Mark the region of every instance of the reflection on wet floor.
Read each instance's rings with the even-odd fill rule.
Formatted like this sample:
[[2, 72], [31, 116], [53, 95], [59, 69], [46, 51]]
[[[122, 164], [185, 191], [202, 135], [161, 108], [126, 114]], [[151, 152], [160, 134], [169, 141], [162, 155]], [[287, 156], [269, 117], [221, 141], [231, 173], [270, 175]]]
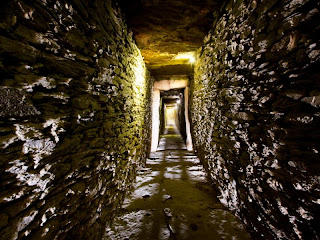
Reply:
[[216, 199], [216, 194], [210, 186], [204, 170], [197, 157], [192, 152], [188, 152], [184, 143], [178, 131], [173, 127], [166, 128], [166, 134], [161, 136], [157, 152], [151, 155], [146, 164], [146, 167], [139, 170], [134, 187], [134, 191], [126, 198], [122, 207], [120, 215], [115, 219], [113, 225], [107, 228], [105, 239], [120, 240], [128, 239], [133, 240], [174, 239], [172, 240], [189, 239], [195, 240], [218, 239], [250, 239], [241, 222]]

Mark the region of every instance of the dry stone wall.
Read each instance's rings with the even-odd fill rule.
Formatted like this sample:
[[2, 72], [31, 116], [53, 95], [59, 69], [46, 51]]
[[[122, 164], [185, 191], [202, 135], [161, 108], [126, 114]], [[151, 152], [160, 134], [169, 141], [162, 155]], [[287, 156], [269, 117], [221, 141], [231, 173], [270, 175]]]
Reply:
[[186, 128], [185, 111], [185, 105], [184, 88], [181, 95], [179, 95], [178, 106], [178, 110], [177, 108], [178, 115], [176, 121], [176, 126], [177, 126], [184, 141], [186, 143], [187, 136], [186, 135]]
[[135, 178], [135, 169], [144, 162], [149, 147], [151, 81], [147, 72], [141, 55], [123, 21], [117, 5], [108, 0], [87, 1], [83, 0], [12, 0], [1, 4], [0, 41], [0, 129], [1, 133], [0, 142], [1, 149], [0, 168], [0, 239], [101, 239], [105, 225], [112, 217], [121, 203], [127, 190]]
[[319, 2], [310, 0], [266, 1], [247, 1], [238, 0], [227, 3], [213, 28], [205, 38], [203, 47], [199, 50], [194, 79], [192, 83], [191, 112], [193, 142], [197, 152], [220, 191], [220, 200], [237, 214], [249, 228], [254, 239], [319, 239], [320, 205], [319, 188], [320, 184], [319, 159], [320, 116], [319, 45]]

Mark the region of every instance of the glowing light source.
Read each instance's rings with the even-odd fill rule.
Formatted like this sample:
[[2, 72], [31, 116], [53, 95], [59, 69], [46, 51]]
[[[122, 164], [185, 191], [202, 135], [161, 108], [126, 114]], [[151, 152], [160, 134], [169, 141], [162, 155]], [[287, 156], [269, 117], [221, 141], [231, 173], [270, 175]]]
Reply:
[[195, 62], [195, 59], [192, 55], [189, 59], [189, 61], [191, 64]]
[[165, 118], [166, 126], [175, 125], [175, 123], [177, 116], [177, 109], [174, 107], [166, 107], [165, 112]]
[[173, 59], [178, 60], [188, 60], [191, 64], [195, 62], [194, 52], [183, 52], [185, 53], [180, 53]]

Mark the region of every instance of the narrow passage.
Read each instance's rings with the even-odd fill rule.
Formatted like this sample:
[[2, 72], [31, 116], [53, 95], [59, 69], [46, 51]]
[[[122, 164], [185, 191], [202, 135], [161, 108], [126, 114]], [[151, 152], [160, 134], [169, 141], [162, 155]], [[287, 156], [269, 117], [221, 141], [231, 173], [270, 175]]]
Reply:
[[157, 152], [152, 154], [148, 160], [145, 168], [140, 169], [134, 187], [134, 191], [126, 198], [120, 214], [114, 221], [113, 225], [107, 228], [105, 239], [137, 240], [170, 239], [176, 240], [185, 239], [199, 240], [214, 239], [251, 239], [239, 220], [216, 199], [216, 194], [211, 187], [204, 170], [197, 157], [192, 152], [188, 152], [181, 136], [175, 126], [171, 125], [166, 128], [165, 134], [161, 136]]

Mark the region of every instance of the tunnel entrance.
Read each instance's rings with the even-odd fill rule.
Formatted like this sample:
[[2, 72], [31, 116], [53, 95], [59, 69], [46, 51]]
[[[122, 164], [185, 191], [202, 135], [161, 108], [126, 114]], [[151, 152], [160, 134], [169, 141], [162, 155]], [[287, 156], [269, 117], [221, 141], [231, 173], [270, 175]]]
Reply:
[[184, 94], [185, 88], [179, 89], [173, 89], [166, 91], [161, 91], [160, 94], [160, 134], [164, 134], [165, 128], [169, 126], [177, 128], [181, 135], [185, 144], [187, 139], [186, 135], [185, 106], [185, 98]]
[[152, 131], [151, 152], [155, 152], [157, 149], [159, 141], [159, 136], [164, 132], [166, 124], [168, 120], [168, 114], [172, 114], [173, 118], [174, 124], [180, 132], [181, 135], [186, 145], [188, 152], [193, 150], [190, 130], [190, 126], [188, 108], [188, 100], [189, 82], [186, 78], [182, 80], [163, 80], [154, 82], [153, 92], [152, 117]]

